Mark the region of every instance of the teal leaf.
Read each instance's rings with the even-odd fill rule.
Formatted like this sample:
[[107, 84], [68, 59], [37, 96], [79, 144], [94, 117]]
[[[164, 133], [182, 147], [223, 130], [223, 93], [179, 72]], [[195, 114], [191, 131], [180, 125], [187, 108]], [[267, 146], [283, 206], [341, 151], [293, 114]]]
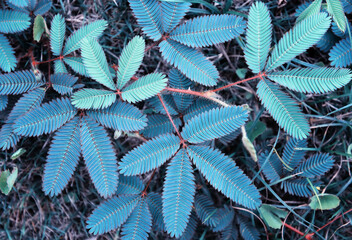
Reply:
[[85, 88], [76, 92], [72, 95], [72, 104], [76, 107], [82, 109], [97, 109], [106, 108], [112, 105], [116, 100], [116, 93], [108, 90], [96, 89], [87, 89]]
[[17, 65], [17, 60], [14, 54], [14, 51], [9, 41], [4, 35], [0, 33], [0, 67], [3, 71], [8, 72], [10, 72], [14, 70]]
[[51, 23], [50, 36], [50, 45], [54, 56], [60, 56], [62, 50], [64, 38], [65, 38], [66, 26], [65, 19], [60, 14], [56, 14], [58, 15], [55, 15]]

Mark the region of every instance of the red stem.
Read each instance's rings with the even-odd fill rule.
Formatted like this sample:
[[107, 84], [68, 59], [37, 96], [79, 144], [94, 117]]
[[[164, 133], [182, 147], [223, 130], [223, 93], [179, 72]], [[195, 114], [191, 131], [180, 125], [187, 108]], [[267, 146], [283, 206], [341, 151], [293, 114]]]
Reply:
[[178, 130], [178, 129], [175, 124], [165, 104], [160, 93], [158, 94], [157, 95], [167, 115], [175, 130], [182, 143], [184, 143], [184, 141]]
[[304, 235], [306, 234], [302, 232], [290, 225], [284, 222], [282, 222], [284, 226], [296, 233], [302, 236], [305, 236], [305, 239], [310, 240], [312, 240], [313, 239], [311, 235]]
[[191, 90], [179, 89], [166, 87], [164, 90], [168, 91], [181, 93], [193, 95], [201, 97], [208, 97], [202, 92], [193, 91]]
[[152, 174], [152, 175], [149, 180], [145, 188], [142, 193], [142, 197], [145, 197], [147, 195], [147, 191], [152, 180], [155, 174], [157, 169], [155, 169]]

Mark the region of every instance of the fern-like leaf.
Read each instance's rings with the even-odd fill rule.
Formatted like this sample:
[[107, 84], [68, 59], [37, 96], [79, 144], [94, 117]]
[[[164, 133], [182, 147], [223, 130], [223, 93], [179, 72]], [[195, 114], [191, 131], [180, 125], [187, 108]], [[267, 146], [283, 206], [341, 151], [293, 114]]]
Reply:
[[27, 7], [28, 5], [28, 1], [26, 0], [8, 0], [9, 2], [10, 3], [18, 7]]
[[53, 88], [56, 91], [62, 95], [67, 94], [72, 94], [74, 84], [77, 82], [78, 78], [73, 76], [69, 74], [61, 73], [58, 73], [51, 75], [51, 80]]
[[273, 117], [278, 124], [289, 134], [293, 137], [300, 139], [306, 138], [309, 134], [310, 130], [309, 125], [306, 119], [298, 106], [296, 102], [279, 89], [279, 87], [268, 80], [262, 79], [257, 87], [257, 93], [261, 101], [265, 107]]
[[294, 172], [294, 173], [298, 173], [302, 172], [301, 176], [305, 177], [312, 178], [320, 176], [324, 174], [332, 168], [334, 164], [334, 160], [333, 157], [328, 154], [324, 154], [320, 153], [312, 156], [305, 161], [302, 162]]
[[329, 60], [331, 61], [331, 65], [337, 67], [346, 67], [352, 64], [352, 55], [351, 40], [348, 38], [344, 39], [343, 39], [334, 46], [329, 53]]
[[242, 170], [238, 168], [233, 160], [223, 154], [218, 150], [205, 146], [188, 146], [188, 153], [199, 170], [209, 182], [212, 185], [226, 196], [235, 202], [251, 209], [254, 209], [261, 204], [260, 196], [259, 192], [253, 184], [252, 186], [250, 179], [244, 174]]
[[351, 80], [352, 76], [350, 69], [327, 68], [323, 67], [321, 68], [297, 68], [288, 70], [273, 72], [268, 74], [268, 78], [269, 78], [277, 83], [290, 89], [296, 91], [304, 93], [324, 93], [335, 90], [347, 84]]
[[[167, 116], [158, 114], [155, 114], [147, 116], [148, 122], [147, 126], [139, 133], [143, 134], [143, 135], [148, 138], [152, 138], [161, 135], [175, 132], [175, 130], [172, 124]], [[173, 117], [173, 121], [176, 127], [179, 127], [182, 123], [180, 119], [180, 118]]]
[[164, 74], [158, 73], [153, 73], [142, 77], [127, 87], [123, 90], [121, 95], [123, 99], [129, 102], [135, 103], [149, 98], [154, 96], [164, 89], [166, 86], [167, 79]]
[[132, 105], [121, 101], [117, 101], [112, 105], [108, 108], [95, 111], [88, 111], [87, 114], [94, 119], [104, 126], [115, 130], [128, 131], [138, 131], [144, 128], [147, 124], [147, 118], [142, 113], [139, 109]]
[[64, 62], [72, 68], [72, 70], [81, 75], [88, 77], [90, 76], [87, 71], [85, 65], [84, 67], [83, 61], [81, 57], [65, 57], [63, 60]]
[[194, 18], [179, 26], [171, 32], [170, 37], [172, 39], [186, 45], [190, 47], [203, 47], [210, 46], [216, 44], [225, 42], [237, 37], [244, 32], [245, 26], [245, 22], [242, 17], [231, 15], [221, 14], [223, 15], [208, 15]]
[[119, 67], [117, 73], [117, 88], [120, 89], [126, 84], [137, 71], [141, 64], [144, 56], [145, 44], [145, 43], [144, 39], [138, 36], [136, 36], [131, 40], [123, 50], [119, 59]]
[[[184, 76], [180, 71], [176, 69], [172, 69], [169, 74], [169, 84], [171, 88], [186, 89], [186, 90], [191, 89], [193, 89], [194, 85], [194, 82]], [[193, 96], [188, 94], [184, 94], [174, 93], [173, 98], [178, 110], [183, 113], [194, 101], [194, 97]]]
[[322, 0], [315, 0], [301, 13], [300, 13], [296, 21], [297, 22], [303, 21], [302, 20], [317, 14], [320, 12], [322, 3]]
[[188, 11], [191, 5], [191, 3], [187, 2], [162, 2], [160, 3], [163, 15], [162, 16], [162, 23], [163, 31], [166, 33], [170, 33], [178, 24], [181, 21]]
[[[290, 194], [293, 195], [301, 197], [308, 197], [312, 195], [313, 193], [312, 187], [306, 179], [289, 179], [287, 180], [282, 182], [281, 185], [281, 189]], [[319, 181], [318, 183], [313, 183], [313, 187], [319, 186], [320, 185]]]
[[185, 149], [181, 149], [172, 159], [167, 169], [163, 192], [163, 214], [167, 232], [173, 237], [179, 238], [185, 230], [191, 213], [195, 192], [195, 180], [190, 160]]
[[162, 36], [163, 31], [162, 30], [162, 14], [160, 6], [158, 0], [128, 0], [128, 1], [133, 12], [137, 19], [138, 24], [141, 26], [145, 34], [149, 37], [155, 41], [158, 41]]
[[345, 32], [346, 29], [346, 25], [345, 16], [342, 4], [340, 0], [326, 0], [327, 4], [327, 9], [330, 14], [331, 15], [332, 15], [334, 21], [342, 32]]
[[37, 108], [27, 113], [16, 120], [14, 127], [14, 132], [19, 135], [26, 136], [38, 136], [44, 134], [50, 133], [56, 130], [62, 126], [68, 121], [74, 117], [77, 111], [71, 104], [69, 98], [63, 98], [61, 99], [56, 99]]
[[20, 32], [27, 29], [30, 25], [30, 18], [28, 14], [21, 12], [10, 10], [8, 10], [0, 9], [0, 33], [13, 33]]
[[246, 47], [244, 53], [247, 64], [252, 71], [252, 72], [257, 73], [261, 72], [264, 68], [267, 60], [272, 39], [272, 26], [269, 11], [265, 4], [259, 1], [252, 4], [250, 9], [248, 19], [246, 37]]
[[6, 95], [0, 95], [0, 111], [4, 110], [6, 107], [8, 103], [8, 96]]
[[87, 88], [75, 92], [72, 96], [72, 104], [76, 107], [82, 109], [97, 109], [106, 108], [112, 105], [116, 100], [116, 94], [113, 92], [108, 90], [96, 89], [85, 89]]
[[213, 64], [208, 60], [207, 60], [203, 54], [195, 49], [188, 47], [177, 42], [171, 39], [165, 40], [167, 41], [162, 41], [159, 45], [162, 56], [171, 64], [173, 65], [189, 78], [194, 81], [206, 86], [212, 86], [216, 85], [219, 74], [217, 70]]
[[352, 13], [352, 1], [350, 0], [341, 0], [341, 2], [343, 6], [345, 13], [349, 14]]
[[201, 99], [196, 99], [194, 104], [191, 105], [187, 110], [184, 116], [184, 121], [187, 122], [194, 117], [204, 112], [211, 110], [211, 109], [219, 107], [219, 105], [212, 101], [207, 99], [199, 98]]
[[36, 5], [33, 13], [37, 16], [38, 15], [43, 15], [50, 10], [50, 9], [52, 5], [52, 0], [38, 0], [38, 3]]
[[285, 176], [288, 172], [292, 172], [302, 161], [306, 151], [301, 149], [307, 147], [307, 143], [306, 140], [301, 140], [294, 138], [290, 138], [284, 148], [283, 155], [282, 159], [284, 163], [284, 174]]
[[283, 168], [282, 163], [277, 155], [274, 153], [268, 158], [269, 153], [267, 152], [260, 154], [258, 161], [260, 165], [263, 170], [263, 172], [268, 180], [272, 183], [280, 179], [281, 174], [282, 176]]
[[67, 69], [64, 64], [62, 60], [55, 60], [54, 63], [54, 72], [57, 73], [68, 73]]
[[126, 240], [143, 240], [148, 239], [148, 235], [151, 230], [152, 224], [152, 217], [148, 207], [147, 198], [142, 198], [137, 205], [130, 216], [125, 223], [122, 228], [122, 235], [121, 239]]
[[0, 67], [3, 71], [8, 72], [10, 72], [15, 69], [15, 68], [17, 64], [17, 60], [14, 54], [14, 51], [8, 40], [4, 35], [0, 33]]
[[80, 48], [83, 40], [86, 38], [98, 38], [103, 32], [106, 28], [108, 23], [104, 20], [99, 20], [94, 22], [93, 22], [86, 25], [82, 27], [78, 30], [71, 34], [67, 40], [63, 51], [63, 55], [67, 55]]
[[136, 148], [135, 148], [122, 158], [119, 167], [121, 173], [128, 176], [142, 174], [151, 171], [151, 170], [160, 166], [173, 156], [179, 148], [180, 144], [178, 137], [170, 134], [166, 134], [148, 141]]
[[266, 66], [266, 70], [269, 71], [274, 69], [288, 62], [318, 42], [322, 36], [323, 36], [330, 26], [331, 20], [326, 13], [319, 13], [303, 20], [285, 34], [275, 46]]
[[212, 201], [208, 196], [203, 194], [200, 194], [195, 197], [195, 210], [198, 216], [202, 223], [208, 226], [212, 227], [216, 227], [219, 223], [219, 219], [217, 214], [217, 210], [214, 205]]
[[233, 222], [234, 217], [235, 213], [233, 209], [228, 207], [225, 205], [224, 207], [217, 210], [217, 213], [219, 221], [218, 225], [214, 228], [213, 227], [213, 231], [218, 232], [222, 231]]
[[60, 56], [62, 50], [64, 38], [65, 38], [66, 26], [65, 19], [59, 14], [57, 14], [53, 19], [51, 24], [50, 35], [50, 45], [54, 56]]
[[[167, 108], [170, 115], [176, 115], [178, 114], [176, 105], [171, 95], [161, 94], [161, 96], [166, 107]], [[156, 112], [167, 115], [166, 114], [166, 112], [161, 102], [157, 96], [147, 99], [148, 104], [149, 104], [153, 107]]]
[[94, 121], [87, 117], [82, 118], [80, 133], [82, 154], [84, 159], [91, 178], [95, 186], [99, 193], [102, 197], [106, 198], [110, 196], [116, 191], [118, 182], [117, 159], [112, 145], [108, 135], [105, 129]]
[[124, 224], [133, 211], [140, 200], [140, 197], [135, 195], [130, 196], [126, 195], [121, 196], [112, 198], [103, 203], [95, 209], [88, 219], [86, 228], [90, 230], [88, 231], [93, 234], [101, 234], [110, 231], [119, 227]]
[[41, 81], [36, 79], [36, 77], [32, 71], [24, 70], [26, 71], [19, 71], [0, 75], [0, 95], [19, 94], [21, 94], [28, 91], [40, 86], [44, 84]]
[[238, 231], [236, 226], [234, 225], [236, 224], [231, 224], [225, 228], [221, 233], [221, 240], [237, 240], [238, 238]]
[[[337, 40], [337, 39], [333, 33], [329, 30], [330, 31], [327, 31], [317, 43], [316, 45], [321, 51], [325, 52], [329, 52], [334, 45], [336, 44]], [[351, 28], [352, 30], [352, 25]]]
[[162, 198], [160, 194], [154, 192], [150, 192], [147, 196], [148, 198], [148, 202], [149, 208], [153, 218], [153, 224], [156, 229], [160, 231], [165, 231], [165, 226], [163, 217], [162, 212]]
[[244, 124], [248, 117], [248, 111], [242, 107], [234, 106], [226, 107], [216, 108], [209, 111], [203, 113], [193, 118], [186, 123], [181, 134], [184, 139], [191, 143], [200, 143], [227, 135], [227, 134], [236, 130]]
[[79, 123], [79, 119], [80, 118], [76, 117], [70, 121], [58, 130], [51, 145], [47, 158], [47, 162], [45, 166], [43, 184], [43, 190], [46, 195], [55, 196], [59, 194], [65, 187], [72, 176], [75, 169], [78, 163], [80, 155], [80, 146]]
[[120, 175], [119, 179], [119, 183], [117, 189], [115, 193], [117, 195], [124, 195], [139, 194], [143, 191], [145, 187], [142, 180], [138, 177], [132, 176], [128, 176]]
[[239, 217], [240, 233], [244, 240], [260, 240], [260, 232], [255, 228], [251, 222], [242, 217]]
[[179, 239], [180, 240], [192, 240], [195, 234], [198, 221], [196, 213], [194, 210], [192, 210], [187, 226], [184, 232]]
[[81, 41], [82, 43], [81, 47], [83, 62], [90, 77], [107, 87], [113, 90], [116, 90], [116, 87], [113, 81], [108, 65], [105, 55], [102, 48], [98, 42], [92, 38], [86, 38]]
[[42, 88], [38, 88], [23, 95], [17, 103], [10, 113], [5, 125], [4, 124], [0, 132], [0, 149], [5, 150], [15, 146], [19, 139], [19, 136], [15, 134], [13, 130], [13, 126], [17, 119], [22, 115], [35, 108], [39, 106], [43, 99], [46, 91]]

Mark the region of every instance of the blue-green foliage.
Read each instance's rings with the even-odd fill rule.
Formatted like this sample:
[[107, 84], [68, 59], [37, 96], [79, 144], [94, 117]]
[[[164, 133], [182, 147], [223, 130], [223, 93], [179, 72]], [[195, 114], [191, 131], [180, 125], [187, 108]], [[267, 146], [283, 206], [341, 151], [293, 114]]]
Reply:
[[193, 118], [187, 122], [183, 129], [182, 133], [182, 137], [186, 140], [191, 143], [201, 143], [205, 141], [215, 139], [226, 135], [236, 130], [240, 127], [246, 122], [248, 115], [248, 111], [241, 107], [232, 106], [230, 107], [215, 108], [209, 111], [203, 113]]
[[[194, 82], [193, 82], [186, 77], [179, 71], [176, 69], [172, 69], [169, 73], [169, 86], [172, 88], [182, 89], [189, 90], [187, 89], [193, 90], [194, 86]], [[192, 95], [188, 95], [184, 94], [174, 93], [173, 96], [174, 101], [178, 111], [182, 113], [193, 103], [195, 99]]]
[[17, 144], [19, 137], [18, 135], [14, 133], [14, 129], [13, 127], [19, 117], [36, 108], [40, 105], [44, 97], [45, 91], [43, 88], [37, 88], [25, 94], [21, 97], [13, 108], [8, 117], [0, 132], [0, 148], [3, 150], [9, 149]]
[[344, 11], [348, 14], [352, 13], [352, 2], [349, 0], [341, 0], [342, 6], [343, 4]]
[[221, 240], [237, 240], [238, 238], [238, 230], [235, 224], [229, 224], [221, 233]]
[[187, 122], [194, 117], [198, 115], [203, 112], [219, 107], [219, 105], [207, 99], [203, 99], [201, 98], [195, 100], [194, 104], [191, 105], [186, 111], [184, 117], [184, 121]]
[[239, 217], [238, 219], [239, 223], [241, 236], [242, 236], [244, 240], [259, 240], [260, 238], [260, 234], [257, 228], [248, 220], [243, 217]]
[[330, 26], [331, 20], [329, 16], [325, 13], [319, 13], [321, 1], [317, 1], [308, 9], [308, 4], [304, 5], [297, 10], [296, 15], [299, 16], [298, 23], [282, 37], [274, 47], [269, 58], [267, 59], [271, 43], [272, 27], [268, 9], [264, 3], [257, 2], [251, 6], [248, 19], [248, 27], [246, 35], [245, 59], [250, 69], [255, 73], [259, 73], [268, 77], [262, 78], [257, 87], [257, 93], [262, 103], [279, 125], [293, 137], [300, 139], [306, 138], [309, 134], [309, 127], [308, 123], [296, 102], [280, 90], [278, 86], [270, 82], [271, 80], [281, 85], [293, 90], [305, 93], [323, 93], [337, 89], [345, 85], [351, 80], [352, 76], [350, 70], [346, 69], [319, 68], [307, 69], [300, 68], [281, 71], [274, 70], [284, 64], [289, 62], [315, 44], [326, 51], [330, 48], [334, 41], [327, 31]]
[[192, 3], [184, 2], [162, 2], [160, 3], [162, 11], [162, 12], [166, 13], [170, 13], [168, 14], [164, 14], [162, 20], [162, 24], [163, 30], [166, 34], [170, 32], [176, 27], [186, 14], [190, 8], [191, 4]]
[[128, 131], [137, 131], [143, 129], [147, 124], [147, 119], [142, 113], [139, 109], [130, 104], [121, 101], [117, 101], [109, 107], [105, 109], [102, 109], [94, 111], [88, 111], [87, 114], [98, 122], [102, 125], [108, 128], [111, 128], [115, 130]]
[[30, 25], [30, 18], [28, 14], [16, 11], [10, 10], [4, 10], [0, 9], [0, 32], [3, 33], [14, 33], [23, 31], [27, 29]]
[[[160, 95], [162, 99], [163, 99], [164, 103], [167, 108], [170, 115], [176, 115], [178, 114], [177, 107], [171, 95], [161, 94]], [[149, 99], [148, 98], [147, 102], [157, 113], [166, 114], [165, 110], [158, 97], [154, 97]]]
[[195, 210], [198, 216], [202, 223], [210, 227], [216, 227], [219, 223], [219, 219], [217, 214], [217, 210], [214, 205], [214, 204], [210, 198], [206, 195], [202, 194], [195, 196]]
[[329, 60], [331, 61], [331, 65], [335, 66], [336, 67], [346, 67], [352, 64], [352, 55], [351, 40], [348, 38], [344, 38], [346, 39], [343, 39], [334, 46], [329, 53]]
[[272, 116], [285, 131], [289, 134], [299, 139], [307, 138], [309, 134], [310, 130], [308, 122], [303, 114], [300, 109], [297, 103], [285, 93], [281, 91], [278, 85], [276, 85], [268, 80], [264, 79], [259, 82], [257, 89], [257, 93], [261, 101]]
[[165, 225], [162, 212], [162, 198], [160, 194], [154, 192], [150, 192], [147, 197], [148, 197], [148, 201], [149, 209], [151, 212], [153, 220], [154, 225], [153, 223], [154, 228], [158, 231], [165, 231]]
[[319, 186], [320, 183], [316, 181], [317, 177], [323, 175], [333, 167], [334, 161], [333, 157], [328, 154], [316, 153], [306, 160], [304, 158], [306, 151], [303, 149], [307, 147], [307, 141], [291, 138], [286, 144], [284, 148], [282, 159], [275, 152], [269, 157], [268, 152], [262, 153], [259, 158], [259, 163], [267, 179], [272, 183], [276, 182], [282, 178], [295, 174], [299, 176], [291, 180], [291, 178], [281, 182], [281, 187], [284, 191], [296, 196], [307, 197], [312, 195], [313, 191], [310, 181], [315, 186]]
[[75, 82], [76, 83], [78, 79], [78, 78], [73, 76], [69, 74], [61, 73], [58, 73], [51, 75], [51, 80], [54, 91], [55, 89], [59, 94], [63, 95], [68, 94], [72, 94]]
[[60, 14], [56, 14], [58, 15], [55, 15], [51, 23], [50, 38], [50, 45], [54, 56], [60, 56], [62, 49], [65, 36], [66, 28], [66, 24], [64, 19]]
[[0, 32], [0, 67], [3, 71], [8, 72], [14, 70], [17, 64], [17, 60], [14, 54], [14, 51], [10, 44], [8, 39], [2, 34]]
[[127, 176], [121, 175], [120, 174], [118, 187], [115, 193], [116, 195], [125, 194], [139, 194], [143, 191], [145, 186], [144, 186], [143, 182], [140, 178], [132, 176]]
[[74, 93], [71, 100], [72, 100], [72, 104], [76, 107], [82, 109], [99, 109], [106, 108], [112, 105], [116, 100], [116, 93], [109, 90], [97, 89], [84, 88]]
[[245, 22], [242, 17], [240, 17], [233, 15], [224, 15], [211, 15], [194, 18], [181, 25], [171, 32], [170, 37], [172, 39], [190, 47], [204, 47], [228, 41], [238, 36], [244, 32]]
[[170, 234], [173, 237], [179, 238], [185, 230], [191, 213], [193, 201], [194, 201], [195, 187], [193, 171], [190, 160], [185, 149], [181, 149], [172, 159], [167, 169], [163, 191], [163, 213], [166, 229]]
[[214, 228], [213, 227], [213, 231], [217, 232], [222, 231], [228, 226], [231, 224], [232, 224], [235, 214], [234, 210], [226, 205], [224, 205], [224, 207], [218, 209], [217, 212], [218, 217], [219, 221], [218, 225]]
[[17, 122], [13, 125], [14, 131], [17, 135], [26, 136], [38, 136], [44, 134], [50, 133], [56, 130], [62, 126], [68, 121], [74, 117], [78, 110], [74, 108], [68, 98], [62, 98], [60, 99], [56, 99], [39, 107], [28, 112], [15, 121]]
[[0, 95], [19, 94], [29, 91], [40, 86], [44, 84], [41, 79], [41, 78], [38, 79], [32, 71], [24, 70], [26, 71], [19, 71], [0, 75]]
[[189, 47], [170, 39], [166, 40], [167, 41], [162, 41], [159, 45], [162, 56], [170, 63], [174, 65], [178, 69], [189, 78], [194, 81], [207, 86], [212, 86], [216, 85], [219, 74], [217, 70], [213, 64], [209, 61], [206, 58], [203, 54], [195, 49]]
[[325, 52], [329, 52], [332, 47], [336, 44], [337, 40], [336, 36], [329, 30], [330, 31], [327, 31], [317, 43], [316, 45], [321, 51]]
[[[17, 11], [29, 14], [30, 14], [32, 11], [34, 15], [43, 15], [50, 10], [50, 9], [52, 5], [52, 1], [50, 0], [18, 0], [20, 1], [14, 0], [7, 0], [7, 5], [11, 8]], [[19, 1], [23, 3], [25, 2], [25, 4], [19, 4]]]
[[189, 221], [188, 222], [187, 226], [184, 232], [179, 239], [182, 240], [189, 240], [193, 239], [193, 238], [195, 234], [196, 229], [198, 222], [197, 216], [194, 210], [192, 210]]
[[177, 68], [190, 79], [207, 86], [214, 86], [219, 78], [219, 74], [210, 61], [206, 59], [204, 55], [191, 47], [203, 47], [225, 42], [237, 37], [244, 32], [245, 22], [242, 17], [231, 15], [212, 15], [204, 16], [192, 19], [177, 27], [180, 21], [190, 8], [190, 4], [186, 2], [160, 2], [157, 0], [129, 0], [130, 6], [145, 34], [155, 41], [162, 40], [159, 45], [162, 55], [166, 60]]
[[116, 190], [118, 182], [118, 174], [117, 170], [116, 157], [114, 149], [110, 141], [106, 131], [103, 127], [99, 125], [93, 120], [87, 117], [83, 117], [81, 123], [80, 135], [82, 154], [86, 164], [88, 171], [93, 182], [98, 191], [102, 196], [106, 198], [112, 195]]
[[132, 175], [136, 175], [148, 172], [161, 165], [173, 156], [179, 148], [180, 145], [179, 140], [175, 135], [167, 134], [148, 141], [136, 148], [131, 151], [126, 155], [122, 159], [120, 163], [119, 168], [121, 173], [128, 176]]
[[152, 226], [152, 217], [147, 203], [148, 199], [144, 198], [139, 201], [139, 202], [126, 222], [123, 226], [122, 229], [122, 238], [120, 239], [127, 239], [125, 240], [134, 239], [141, 239], [139, 240], [147, 239]]
[[78, 117], [77, 116], [58, 130], [51, 145], [48, 155], [47, 159], [47, 163], [45, 166], [43, 184], [43, 189], [46, 195], [54, 196], [59, 194], [67, 184], [72, 176], [75, 169], [78, 163], [80, 155], [80, 128], [79, 123], [80, 121]]
[[89, 75], [87, 71], [85, 65], [84, 67], [83, 61], [81, 57], [65, 57], [63, 60], [64, 62], [72, 68], [72, 70], [79, 74], [84, 76], [89, 77]]
[[8, 96], [6, 95], [0, 95], [0, 111], [4, 110], [6, 107], [8, 103]]
[[250, 179], [242, 173], [244, 172], [238, 168], [233, 160], [223, 154], [218, 150], [205, 146], [188, 146], [188, 153], [199, 170], [212, 185], [218, 190], [235, 202], [249, 208], [254, 209], [261, 205], [260, 195], [257, 189], [252, 185]]
[[[159, 114], [153, 114], [147, 116], [148, 122], [147, 126], [140, 132], [144, 136], [148, 138], [153, 138], [159, 135], [176, 132], [172, 124], [167, 116]], [[182, 123], [180, 119], [175, 117], [173, 120], [176, 127], [179, 127]]]

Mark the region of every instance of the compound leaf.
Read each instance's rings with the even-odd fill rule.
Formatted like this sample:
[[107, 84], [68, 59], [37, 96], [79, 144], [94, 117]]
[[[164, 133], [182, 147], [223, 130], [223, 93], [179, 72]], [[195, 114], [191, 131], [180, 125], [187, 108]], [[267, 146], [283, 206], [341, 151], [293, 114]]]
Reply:
[[14, 70], [17, 64], [17, 60], [14, 54], [14, 51], [9, 41], [4, 35], [0, 33], [0, 68], [4, 71], [6, 72], [10, 72]]
[[163, 15], [162, 16], [162, 23], [163, 31], [166, 33], [170, 33], [178, 24], [181, 21], [188, 11], [190, 9], [191, 3], [187, 2], [162, 2], [160, 3]]
[[55, 136], [48, 153], [47, 162], [45, 166], [43, 184], [43, 190], [46, 195], [55, 196], [62, 192], [65, 187], [72, 176], [75, 169], [78, 163], [80, 155], [80, 146], [79, 123], [79, 118], [75, 117], [58, 130]]
[[151, 171], [151, 170], [160, 166], [173, 156], [179, 148], [180, 144], [179, 138], [174, 135], [170, 134], [166, 134], [155, 138], [144, 143], [140, 146], [135, 148], [122, 158], [119, 167], [121, 173], [128, 176], [142, 174]]
[[305, 161], [302, 162], [297, 168], [294, 172], [294, 173], [298, 173], [302, 172], [301, 176], [305, 177], [312, 178], [320, 176], [324, 174], [332, 168], [334, 164], [334, 160], [333, 157], [328, 154], [319, 153], [312, 156]]
[[116, 157], [115, 152], [108, 135], [106, 131], [103, 127], [99, 125], [93, 120], [87, 117], [83, 117], [81, 123], [80, 133], [81, 145], [82, 154], [86, 164], [88, 171], [93, 182], [100, 195], [105, 198], [109, 197], [114, 194], [117, 188], [118, 182], [117, 160]]
[[40, 86], [43, 85], [43, 81], [38, 80], [32, 71], [24, 70], [26, 71], [18, 71], [10, 73], [0, 75], [0, 95], [19, 94], [21, 94], [28, 91]]
[[72, 104], [76, 107], [82, 109], [97, 109], [106, 108], [112, 105], [116, 100], [116, 93], [108, 90], [96, 89], [89, 89], [85, 88], [76, 92], [72, 95]]
[[255, 209], [261, 205], [260, 195], [259, 192], [242, 170], [238, 168], [233, 160], [220, 152], [219, 150], [213, 149], [207, 146], [189, 146], [187, 150], [189, 155], [199, 170], [209, 182], [212, 185], [218, 190], [233, 201], [250, 209]]
[[74, 84], [77, 82], [78, 78], [73, 76], [69, 74], [63, 73], [58, 73], [51, 75], [51, 80], [53, 88], [56, 91], [62, 95], [67, 94], [72, 94]]
[[31, 24], [29, 15], [25, 13], [11, 10], [0, 9], [0, 33], [13, 33], [20, 32], [27, 29], [30, 25]]
[[50, 36], [50, 45], [54, 56], [60, 56], [62, 49], [65, 36], [66, 29], [66, 25], [65, 20], [60, 14], [56, 14], [58, 15], [55, 15], [51, 23]]

